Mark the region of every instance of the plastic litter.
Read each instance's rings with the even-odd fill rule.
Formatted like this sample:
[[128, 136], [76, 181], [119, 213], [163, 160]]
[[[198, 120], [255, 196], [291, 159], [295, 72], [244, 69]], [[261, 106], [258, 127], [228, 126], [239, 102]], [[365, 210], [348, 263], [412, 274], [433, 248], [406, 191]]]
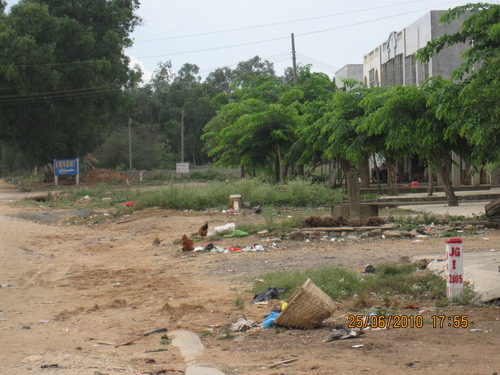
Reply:
[[229, 238], [240, 237], [244, 237], [249, 235], [249, 233], [241, 230], [235, 229], [232, 233], [224, 235], [224, 237]]
[[132, 207], [135, 203], [134, 201], [128, 201], [123, 204], [128, 207]]
[[375, 273], [376, 271], [375, 267], [371, 265], [367, 265], [369, 266], [366, 266], [364, 273]]
[[364, 333], [361, 329], [357, 328], [350, 329], [348, 328], [333, 328], [331, 331], [332, 333], [330, 337], [325, 340], [324, 341], [324, 342], [328, 342], [336, 340], [342, 340], [346, 339], [353, 338], [363, 335]]
[[209, 236], [213, 236], [217, 234], [225, 234], [233, 232], [236, 228], [236, 224], [234, 223], [229, 223], [221, 226], [211, 227], [209, 227], [207, 235]]
[[275, 312], [273, 311], [267, 316], [263, 319], [262, 323], [262, 327], [265, 328], [269, 328], [270, 326], [274, 324], [274, 322], [279, 315], [280, 314], [279, 312]]
[[282, 288], [277, 288], [276, 286], [272, 286], [267, 289], [255, 295], [251, 302], [253, 303], [256, 302], [261, 302], [273, 299], [279, 299], [279, 296], [287, 290]]
[[234, 332], [243, 332], [258, 326], [258, 325], [255, 321], [249, 320], [243, 317], [240, 317], [237, 322], [233, 323], [230, 327], [230, 330]]

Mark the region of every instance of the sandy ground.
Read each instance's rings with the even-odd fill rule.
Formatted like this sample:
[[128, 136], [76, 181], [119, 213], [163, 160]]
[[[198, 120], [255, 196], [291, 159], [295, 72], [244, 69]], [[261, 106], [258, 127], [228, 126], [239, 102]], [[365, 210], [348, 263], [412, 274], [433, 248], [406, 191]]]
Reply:
[[[0, 361], [4, 375], [34, 374], [103, 375], [128, 374], [195, 374], [194, 370], [187, 368], [187, 357], [171, 343], [170, 332], [186, 330], [196, 334], [206, 348], [196, 356], [197, 366], [216, 369], [226, 374], [467, 374], [490, 375], [500, 370], [500, 309], [496, 307], [472, 307], [454, 306], [443, 309], [423, 306], [425, 327], [368, 331], [361, 338], [323, 343], [329, 335], [328, 327], [313, 330], [257, 329], [237, 334], [231, 340], [220, 340], [224, 328], [242, 316], [259, 321], [272, 307], [247, 304], [240, 310], [234, 302], [240, 296], [247, 302], [253, 297], [249, 290], [257, 276], [269, 270], [294, 269], [330, 263], [362, 269], [365, 265], [399, 260], [401, 256], [413, 256], [444, 251], [444, 239], [429, 238], [417, 243], [409, 239], [366, 239], [342, 243], [326, 241], [299, 242], [281, 241], [275, 249], [271, 247], [272, 237], [250, 237], [221, 241], [224, 246], [263, 244], [269, 250], [259, 253], [213, 254], [209, 253], [185, 254], [173, 242], [185, 234], [192, 234], [206, 221], [214, 225], [236, 222], [265, 220], [255, 215], [235, 215], [218, 213], [181, 212], [150, 209], [115, 222], [85, 226], [66, 225], [57, 220], [38, 220], [42, 216], [51, 216], [45, 208], [15, 206], [8, 201], [21, 194], [0, 183]], [[500, 230], [490, 230], [485, 234], [464, 238], [464, 250], [471, 252], [500, 250]], [[470, 325], [467, 329], [449, 327], [433, 328], [431, 322], [435, 314], [466, 315]], [[354, 311], [340, 302], [333, 323], [347, 323], [349, 314], [362, 314], [364, 310]], [[270, 364], [296, 355], [297, 361], [271, 368]], [[165, 327], [169, 332], [142, 336], [145, 331]], [[397, 314], [411, 314], [415, 312], [399, 307]], [[160, 247], [151, 243], [156, 236], [163, 240]], [[38, 223], [28, 220], [36, 211]], [[169, 338], [169, 343], [161, 342], [163, 334]], [[210, 374], [210, 370], [195, 373]]]

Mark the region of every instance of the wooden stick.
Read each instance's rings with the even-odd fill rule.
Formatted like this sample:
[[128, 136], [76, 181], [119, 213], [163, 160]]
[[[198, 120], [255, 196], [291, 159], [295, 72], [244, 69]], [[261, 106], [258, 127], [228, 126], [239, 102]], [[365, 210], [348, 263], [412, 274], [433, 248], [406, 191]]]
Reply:
[[276, 362], [268, 366], [269, 368], [273, 368], [277, 366], [290, 363], [295, 361], [298, 360], [298, 357], [293, 357], [288, 359]]

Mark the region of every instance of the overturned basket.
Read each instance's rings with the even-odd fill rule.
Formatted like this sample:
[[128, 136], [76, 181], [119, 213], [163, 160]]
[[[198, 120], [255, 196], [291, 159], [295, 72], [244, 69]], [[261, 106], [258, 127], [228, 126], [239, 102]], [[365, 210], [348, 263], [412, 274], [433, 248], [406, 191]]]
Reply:
[[301, 328], [306, 329], [313, 328], [320, 325], [322, 321], [332, 315], [335, 310], [335, 304], [333, 300], [309, 279], [294, 293], [287, 306], [275, 320], [273, 324], [294, 328]]

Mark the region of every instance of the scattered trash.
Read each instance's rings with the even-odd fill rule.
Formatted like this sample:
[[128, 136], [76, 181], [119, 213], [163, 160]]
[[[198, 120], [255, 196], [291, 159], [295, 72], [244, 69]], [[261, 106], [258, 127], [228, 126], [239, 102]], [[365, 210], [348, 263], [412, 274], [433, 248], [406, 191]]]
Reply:
[[152, 334], [165, 332], [169, 331], [167, 329], [162, 327], [163, 328], [157, 328], [146, 332], [141, 336], [148, 336]]
[[275, 287], [277, 286], [272, 286], [261, 292], [255, 295], [251, 302], [253, 303], [257, 302], [261, 302], [274, 299], [279, 299], [281, 294], [287, 291], [285, 290], [287, 289], [279, 288]]
[[47, 323], [51, 322], [51, 320], [38, 320], [38, 323]]
[[127, 207], [132, 207], [135, 203], [134, 201], [128, 201], [123, 204]]
[[423, 241], [420, 239], [415, 239], [417, 240], [413, 240], [412, 243], [416, 243], [421, 242]]
[[111, 286], [118, 286], [122, 284], [119, 282], [109, 282], [108, 285]]
[[214, 249], [216, 247], [212, 244], [214, 243], [210, 243], [208, 244], [207, 244], [204, 250], [206, 251], [210, 251]]
[[374, 273], [376, 272], [376, 268], [375, 267], [371, 265], [367, 265], [363, 273]]
[[3, 288], [12, 287], [12, 285], [10, 284], [4, 284], [0, 286]]
[[255, 245], [241, 249], [242, 252], [250, 252], [265, 251], [265, 249], [262, 245], [258, 244], [255, 244]]
[[364, 333], [365, 332], [358, 328], [352, 328], [354, 329], [346, 328], [335, 328], [331, 329], [332, 334], [330, 335], [331, 336], [322, 342], [328, 342], [336, 340], [341, 340], [358, 337], [364, 334]]
[[243, 317], [240, 317], [237, 322], [233, 323], [230, 327], [230, 330], [234, 332], [243, 332], [249, 330], [258, 326], [258, 325], [255, 321], [249, 320]]
[[255, 214], [261, 214], [262, 212], [262, 208], [261, 210], [260, 206], [256, 206], [258, 207], [254, 207], [253, 210]]
[[207, 235], [209, 236], [213, 236], [217, 234], [225, 234], [233, 232], [236, 228], [236, 224], [234, 223], [229, 223], [224, 225], [215, 227], [210, 227], [208, 230]]
[[241, 248], [235, 247], [230, 247], [226, 249], [229, 250], [231, 252], [240, 252], [241, 250]]
[[229, 238], [240, 237], [244, 237], [249, 235], [249, 233], [241, 230], [235, 229], [232, 233], [224, 235], [224, 237]]
[[204, 248], [200, 246], [194, 248], [194, 252], [206, 251], [205, 250], [205, 248]]
[[276, 319], [280, 314], [280, 312], [277, 312], [273, 311], [267, 316], [263, 319], [262, 323], [262, 327], [264, 328], [268, 328], [272, 325], [273, 325]]
[[270, 232], [267, 230], [268, 229], [257, 232], [257, 234], [262, 235], [268, 234]]
[[352, 348], [360, 348], [364, 346], [363, 344], [356, 344], [358, 345], [353, 345]]

